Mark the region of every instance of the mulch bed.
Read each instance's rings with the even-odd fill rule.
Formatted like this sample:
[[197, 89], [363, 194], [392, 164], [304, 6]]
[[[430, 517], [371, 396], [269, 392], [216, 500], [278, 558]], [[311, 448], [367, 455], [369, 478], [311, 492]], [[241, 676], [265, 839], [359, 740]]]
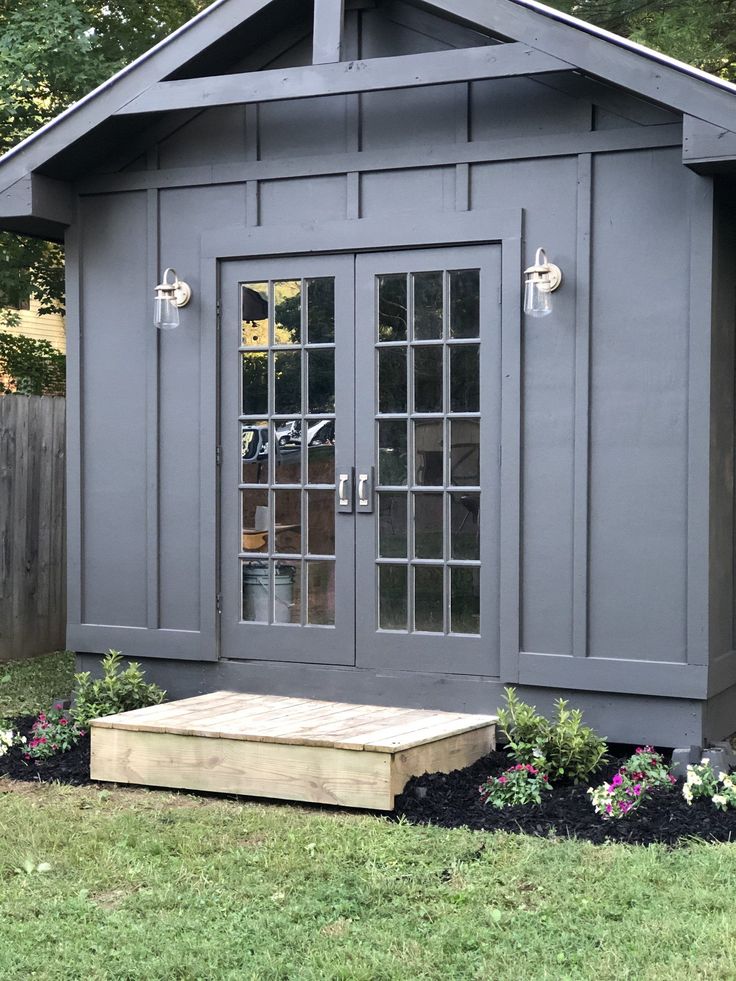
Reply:
[[[515, 806], [499, 809], [481, 803], [478, 788], [487, 776], [499, 774], [512, 763], [505, 752], [499, 750], [468, 768], [448, 774], [430, 774], [412, 779], [396, 800], [395, 810], [390, 817], [394, 820], [405, 819], [414, 824], [429, 824], [446, 828], [465, 827], [476, 830], [518, 832], [544, 837], [572, 837], [598, 844], [610, 841], [638, 844], [661, 843], [674, 846], [684, 840], [696, 838], [712, 841], [736, 841], [736, 810], [722, 812], [706, 801], [696, 801], [689, 807], [682, 796], [682, 780], [671, 788], [658, 790], [634, 816], [616, 821], [604, 821], [594, 811], [584, 786], [558, 785], [546, 796], [542, 805]], [[90, 737], [86, 735], [73, 750], [46, 761], [26, 761], [21, 750], [15, 747], [0, 759], [0, 775], [21, 781], [56, 782], [78, 786], [89, 784]], [[611, 749], [612, 758], [593, 781], [594, 785], [610, 780], [634, 748], [614, 745]], [[34, 717], [11, 720], [15, 729], [28, 736]]]

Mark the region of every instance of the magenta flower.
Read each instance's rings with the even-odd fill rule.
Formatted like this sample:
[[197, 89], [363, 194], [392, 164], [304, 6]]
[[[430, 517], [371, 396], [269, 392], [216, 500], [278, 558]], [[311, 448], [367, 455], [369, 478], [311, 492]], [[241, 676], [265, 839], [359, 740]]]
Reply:
[[615, 788], [621, 785], [623, 781], [623, 779], [620, 773], [617, 773], [613, 778], [611, 783], [611, 787]]

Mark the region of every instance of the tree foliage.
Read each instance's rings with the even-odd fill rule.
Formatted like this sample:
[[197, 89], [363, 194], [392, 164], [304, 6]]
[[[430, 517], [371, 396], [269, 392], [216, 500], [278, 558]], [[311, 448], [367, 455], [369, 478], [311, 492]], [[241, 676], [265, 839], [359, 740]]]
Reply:
[[552, 6], [637, 42], [648, 46], [728, 80], [736, 80], [736, 0], [708, 0], [704, 2], [689, 0], [546, 0]]
[[[204, 0], [109, 0], [105, 3], [85, 0], [0, 0], [0, 151], [4, 153], [162, 39], [204, 7]], [[0, 297], [31, 294], [40, 301], [40, 312], [63, 312], [63, 255], [61, 247], [3, 232], [0, 236]]]

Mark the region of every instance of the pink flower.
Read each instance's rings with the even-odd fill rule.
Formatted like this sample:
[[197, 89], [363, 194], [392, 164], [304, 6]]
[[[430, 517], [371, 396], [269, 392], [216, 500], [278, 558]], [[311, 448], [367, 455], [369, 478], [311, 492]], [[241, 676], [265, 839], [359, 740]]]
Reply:
[[632, 809], [632, 804], [626, 801], [621, 801], [619, 805], [621, 813], [625, 814]]
[[623, 779], [620, 773], [617, 773], [613, 778], [611, 783], [611, 787], [617, 787], [621, 785], [623, 781]]
[[68, 724], [68, 720], [66, 718], [62, 718], [59, 720], [59, 724], [63, 726], [65, 726]]
[[632, 787], [634, 796], [640, 796], [642, 792], [642, 788], [641, 784], [636, 784], [633, 788]]
[[503, 784], [507, 783], [507, 778], [504, 776], [502, 776], [498, 778], [498, 783]]
[[612, 806], [609, 802], [605, 807], [607, 815], [611, 815], [612, 811]]

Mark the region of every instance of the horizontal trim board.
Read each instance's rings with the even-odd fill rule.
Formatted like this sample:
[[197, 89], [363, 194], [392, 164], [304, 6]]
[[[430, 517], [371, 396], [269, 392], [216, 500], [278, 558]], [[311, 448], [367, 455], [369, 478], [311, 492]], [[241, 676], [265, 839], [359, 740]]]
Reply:
[[215, 641], [211, 639], [209, 643], [200, 631], [188, 631], [94, 624], [67, 624], [67, 647], [72, 650], [103, 654], [110, 648], [122, 650], [127, 657], [153, 657], [167, 659], [202, 661], [216, 661]]
[[580, 132], [467, 143], [369, 151], [247, 162], [235, 165], [210, 165], [92, 176], [75, 185], [77, 192], [83, 195], [150, 189], [176, 188], [364, 172], [412, 169], [418, 167], [497, 162], [592, 153], [602, 153], [675, 147], [682, 145], [682, 127], [677, 124], [645, 128], [640, 127], [606, 131]]
[[303, 255], [357, 251], [378, 251], [417, 247], [444, 247], [459, 244], [503, 242], [508, 239], [519, 239], [521, 235], [521, 210], [493, 211], [481, 211], [435, 215], [402, 214], [402, 220], [388, 227], [385, 219], [362, 219], [322, 222], [318, 220], [296, 223], [289, 227], [288, 235], [284, 235], [284, 226], [263, 226], [250, 228], [240, 225], [204, 233], [201, 238], [203, 263], [219, 259], [250, 258], [258, 256]]
[[519, 684], [605, 692], [663, 696], [678, 698], [705, 699], [708, 693], [708, 670], [706, 665], [693, 665], [677, 662], [605, 658], [583, 658], [567, 655], [521, 652], [519, 656]]
[[330, 95], [393, 90], [468, 81], [533, 75], [574, 69], [573, 65], [522, 44], [511, 43], [499, 45], [281, 69], [155, 83], [114, 113], [119, 116], [197, 108], [299, 99]]

